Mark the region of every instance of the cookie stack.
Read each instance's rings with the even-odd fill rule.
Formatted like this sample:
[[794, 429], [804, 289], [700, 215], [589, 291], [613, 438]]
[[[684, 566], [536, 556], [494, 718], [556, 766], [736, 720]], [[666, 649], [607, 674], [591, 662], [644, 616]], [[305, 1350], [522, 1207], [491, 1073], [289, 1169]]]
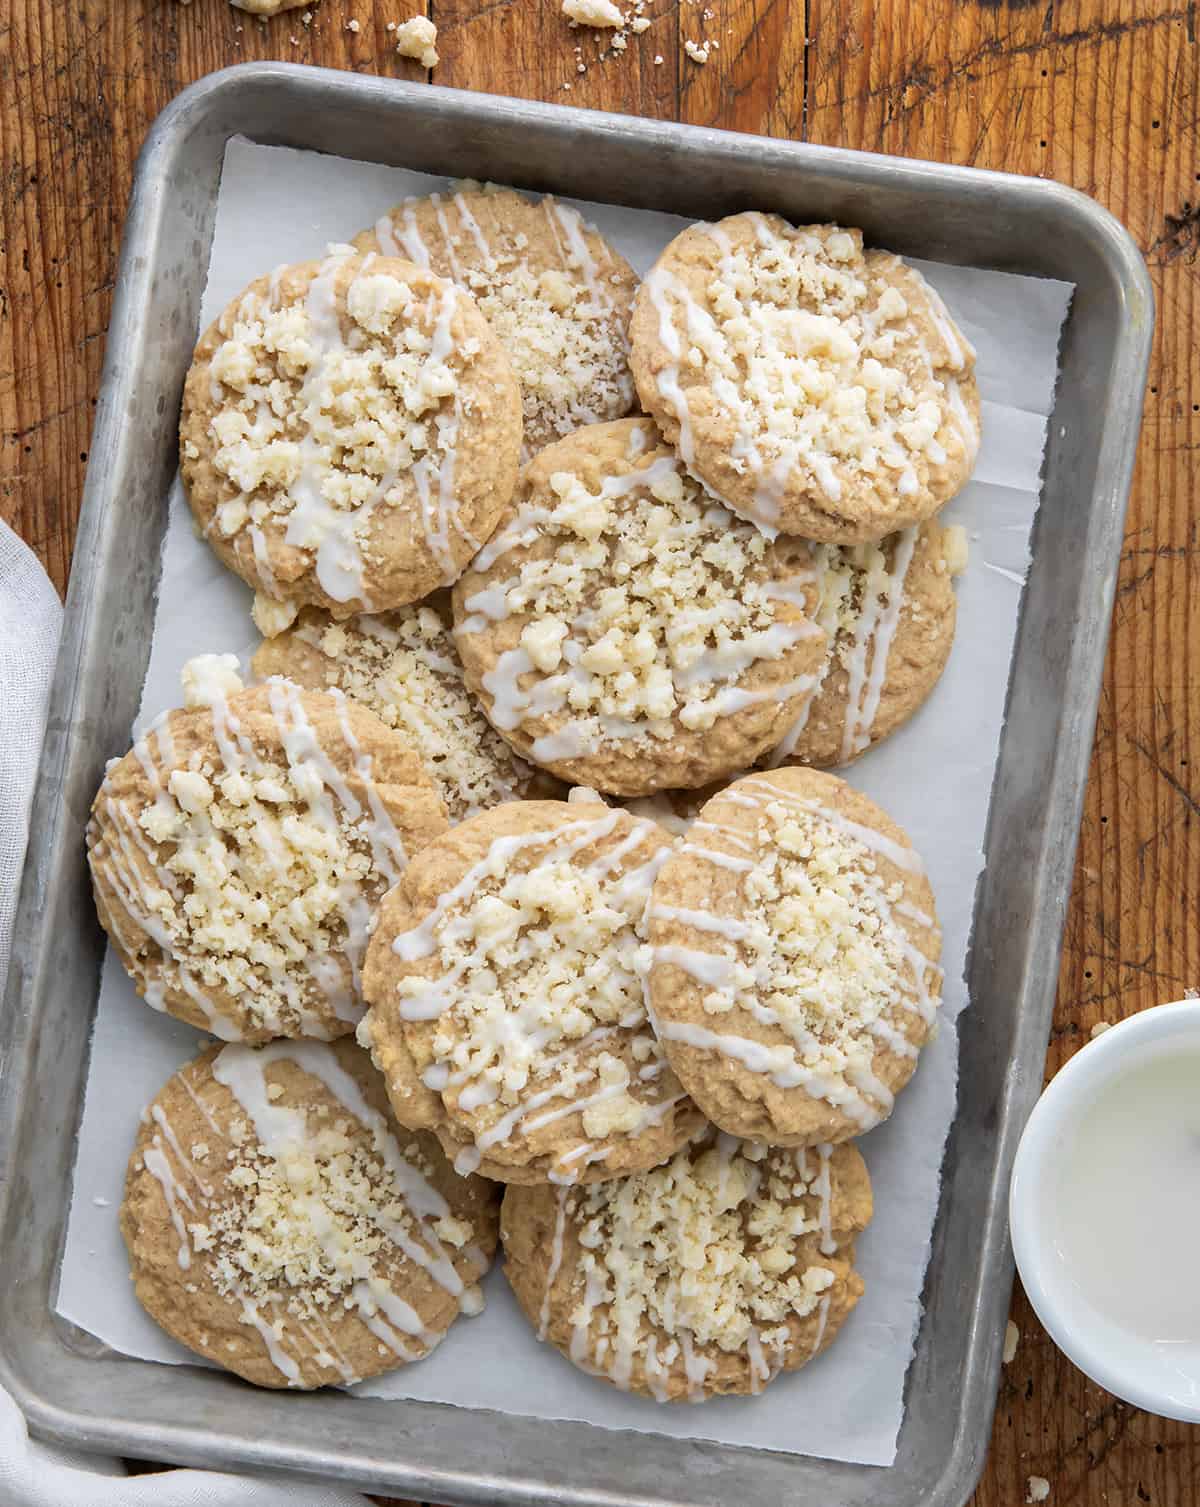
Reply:
[[254, 281], [201, 339], [184, 394], [180, 470], [197, 523], [217, 555], [253, 587], [261, 643], [247, 689], [231, 656], [201, 656], [184, 670], [184, 707], [164, 713], [105, 774], [87, 842], [100, 920], [144, 1000], [220, 1039], [172, 1078], [143, 1116], [121, 1215], [138, 1299], [191, 1349], [263, 1386], [312, 1387], [353, 1381], [428, 1354], [457, 1314], [481, 1309], [480, 1281], [501, 1238], [511, 1287], [535, 1330], [586, 1371], [660, 1401], [756, 1391], [828, 1346], [862, 1292], [853, 1243], [871, 1216], [871, 1188], [854, 1138], [887, 1117], [935, 1024], [940, 940], [932, 891], [908, 839], [878, 807], [821, 767], [848, 763], [910, 716], [935, 685], [950, 650], [963, 537], [934, 516], [968, 477], [979, 438], [973, 354], [934, 291], [896, 256], [863, 249], [858, 232], [747, 213], [683, 232], [643, 281], [569, 206], [472, 185], [404, 203], [322, 261], [287, 267]]

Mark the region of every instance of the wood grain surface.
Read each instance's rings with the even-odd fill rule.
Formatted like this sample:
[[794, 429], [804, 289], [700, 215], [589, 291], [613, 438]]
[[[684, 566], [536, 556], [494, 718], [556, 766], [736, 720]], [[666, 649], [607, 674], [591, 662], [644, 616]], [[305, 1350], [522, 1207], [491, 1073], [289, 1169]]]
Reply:
[[[1195, 0], [646, 0], [651, 26], [620, 54], [606, 52], [602, 35], [567, 28], [556, 0], [427, 0], [440, 32], [439, 83], [1054, 177], [1097, 197], [1126, 223], [1149, 262], [1158, 298], [1159, 321], [1061, 974], [1048, 1075], [1088, 1038], [1092, 1026], [1200, 988], [1200, 612], [1200, 543], [1193, 503], [1200, 450], [1200, 360], [1192, 337], [1200, 279], [1200, 108]], [[153, 117], [186, 83], [240, 60], [274, 58], [418, 79], [423, 70], [395, 56], [385, 24], [413, 14], [412, 0], [325, 0], [263, 23], [211, 0], [0, 0], [0, 514], [35, 547], [60, 590], [67, 579], [122, 220], [136, 152]], [[1200, 1498], [1200, 1430], [1146, 1416], [1094, 1388], [1055, 1351], [1018, 1292], [1012, 1310], [1021, 1341], [1003, 1376], [994, 1434], [975, 1507], [1019, 1507], [1034, 1476], [1049, 1481], [1051, 1507], [1195, 1507]], [[715, 44], [703, 67], [686, 56], [684, 42]]]

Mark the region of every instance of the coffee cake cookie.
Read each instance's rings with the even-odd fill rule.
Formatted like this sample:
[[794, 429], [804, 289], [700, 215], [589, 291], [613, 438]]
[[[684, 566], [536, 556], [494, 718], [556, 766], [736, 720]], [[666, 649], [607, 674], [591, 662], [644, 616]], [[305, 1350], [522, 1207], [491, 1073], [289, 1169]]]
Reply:
[[198, 525], [222, 561], [267, 598], [324, 607], [337, 617], [405, 605], [454, 580], [490, 533], [514, 488], [521, 440], [520, 396], [510, 362], [472, 300], [452, 284], [403, 260], [353, 255], [347, 247], [323, 260], [285, 267], [251, 284], [201, 338], [186, 382], [180, 432], [182, 481]]
[[529, 801], [500, 806], [467, 820], [424, 849], [384, 901], [363, 974], [369, 1010], [358, 1035], [384, 1076], [397, 1118], [412, 1129], [433, 1129], [457, 1169], [509, 1182], [588, 1182], [652, 1166], [668, 1157], [701, 1122], [663, 1058], [647, 1019], [642, 990], [640, 926], [654, 875], [670, 848], [667, 833], [593, 798], [573, 803]]
[[473, 296], [510, 358], [522, 391], [526, 447], [532, 452], [583, 425], [622, 417], [634, 406], [634, 386], [628, 363], [628, 322], [638, 278], [629, 265], [576, 210], [548, 196], [534, 201], [510, 189], [464, 183], [453, 193], [405, 200], [354, 239], [356, 248], [407, 259], [453, 281]]
[[506, 1277], [539, 1338], [548, 1340], [582, 1369], [622, 1388], [663, 1401], [700, 1401], [716, 1395], [759, 1392], [782, 1371], [798, 1370], [832, 1342], [864, 1290], [854, 1266], [854, 1240], [872, 1218], [871, 1187], [862, 1155], [851, 1145], [788, 1149], [741, 1141], [707, 1128], [663, 1167], [584, 1188], [509, 1187], [500, 1213]]
[[188, 1349], [262, 1387], [308, 1389], [356, 1382], [426, 1356], [460, 1313], [480, 1313], [484, 1302], [478, 1284], [495, 1253], [497, 1226], [496, 1192], [480, 1178], [461, 1179], [451, 1170], [434, 1138], [400, 1130], [367, 1055], [349, 1041], [329, 1045], [309, 1041], [213, 1047], [174, 1074], [145, 1113], [130, 1161], [120, 1216], [136, 1297], [155, 1321]]
[[648, 989], [655, 1029], [681, 1082], [710, 1120], [728, 1132], [786, 1146], [841, 1142], [885, 1120], [933, 1029], [940, 993], [940, 933], [924, 868], [904, 833], [871, 801], [834, 776], [800, 768], [785, 768], [737, 780], [707, 804], [655, 881], [648, 918], [652, 955]]
[[429, 602], [377, 616], [363, 615], [337, 623], [319, 609], [305, 608], [294, 625], [260, 645], [251, 664], [258, 678], [281, 675], [309, 689], [337, 688], [376, 715], [384, 724], [401, 734], [417, 753], [445, 803], [451, 821], [459, 821], [487, 807], [528, 796], [539, 786], [556, 783], [527, 765], [491, 727], [466, 688], [452, 632], [439, 603]]
[[587, 427], [543, 450], [523, 471], [518, 497], [453, 593], [456, 636], [467, 679], [491, 722], [519, 753], [565, 780], [619, 795], [643, 795], [662, 788], [694, 787], [745, 768], [776, 743], [810, 697], [824, 659], [825, 637], [815, 622], [817, 591], [809, 545], [796, 539], [770, 540], [704, 495], [647, 419]]
[[790, 727], [767, 762], [834, 766], [847, 764], [906, 722], [925, 702], [945, 669], [954, 637], [957, 610], [952, 578], [966, 566], [966, 535], [960, 526], [945, 528], [933, 521], [864, 546], [815, 546], [814, 557], [820, 592], [818, 618], [830, 647], [817, 690]]
[[184, 669], [186, 708], [162, 714], [125, 757], [111, 762], [93, 805], [87, 840], [97, 912], [116, 952], [147, 1003], [224, 1039], [261, 1042], [278, 1036], [332, 1038], [352, 1031], [361, 1015], [360, 970], [377, 901], [400, 877], [410, 854], [447, 827], [444, 808], [418, 758], [398, 735], [339, 693], [307, 692], [283, 679], [243, 691], [232, 656], [203, 656]]
[[937, 294], [916, 271], [888, 252], [863, 250], [860, 232], [827, 224], [794, 228], [777, 216], [743, 212], [713, 225], [693, 225], [668, 245], [638, 292], [631, 326], [632, 362], [641, 405], [654, 417], [691, 472], [733, 511], [767, 529], [833, 543], [865, 543], [930, 517], [965, 483], [977, 452], [979, 403], [973, 372], [974, 353]]

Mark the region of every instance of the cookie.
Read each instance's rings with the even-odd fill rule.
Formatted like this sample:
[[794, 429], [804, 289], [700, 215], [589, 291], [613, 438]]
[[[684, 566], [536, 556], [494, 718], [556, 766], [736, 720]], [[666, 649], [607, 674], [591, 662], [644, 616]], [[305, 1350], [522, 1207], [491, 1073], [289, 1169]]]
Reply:
[[708, 802], [655, 881], [647, 920], [653, 956], [647, 985], [655, 1029], [682, 1084], [709, 1119], [731, 1133], [786, 1147], [838, 1142], [862, 1133], [886, 1118], [932, 1032], [940, 994], [940, 937], [931, 888], [907, 836], [874, 804], [837, 777], [793, 766], [739, 779]]
[[565, 780], [626, 797], [704, 784], [744, 768], [777, 742], [811, 695], [824, 658], [825, 638], [814, 620], [818, 600], [810, 547], [798, 539], [771, 540], [714, 503], [688, 475], [649, 421], [632, 419], [588, 427], [542, 451], [524, 470], [516, 500], [453, 593], [455, 632], [467, 680], [491, 722], [520, 754]]
[[781, 1372], [800, 1369], [832, 1342], [864, 1290], [854, 1266], [854, 1239], [870, 1223], [873, 1196], [861, 1154], [852, 1145], [783, 1149], [741, 1140], [707, 1129], [663, 1167], [585, 1188], [509, 1187], [500, 1217], [506, 1276], [526, 1316], [538, 1331], [583, 1370], [631, 1391], [663, 1401], [700, 1401], [723, 1393], [758, 1393]]
[[733, 511], [766, 529], [833, 543], [866, 543], [927, 519], [965, 484], [977, 452], [979, 403], [973, 372], [975, 355], [936, 293], [915, 270], [887, 251], [863, 251], [861, 233], [831, 225], [793, 227], [775, 215], [745, 213], [687, 229], [668, 245], [637, 294], [631, 327], [632, 363], [641, 404], [678, 448], [687, 468]]
[[292, 627], [262, 643], [251, 662], [256, 676], [282, 675], [309, 689], [338, 688], [400, 734], [415, 749], [455, 822], [493, 805], [527, 796], [540, 786], [555, 783], [519, 759], [485, 719], [464, 684], [462, 669], [449, 625], [433, 601], [378, 616], [365, 615], [337, 622], [318, 609], [305, 609]]
[[453, 281], [472, 295], [508, 354], [521, 387], [526, 447], [532, 452], [583, 425], [614, 419], [631, 412], [635, 392], [628, 362], [628, 322], [638, 278], [630, 266], [576, 210], [548, 196], [534, 201], [510, 189], [463, 184], [453, 193], [406, 200], [354, 239], [356, 248], [405, 258]]
[[965, 565], [965, 530], [932, 522], [902, 531], [874, 544], [854, 546], [817, 546], [814, 552], [821, 596], [818, 620], [826, 634], [829, 651], [817, 691], [800, 712], [767, 762], [773, 764], [793, 762], [827, 767], [847, 764], [897, 729], [924, 704], [943, 672], [953, 643], [957, 615], [953, 578]]
[[428, 271], [401, 260], [351, 255], [348, 247], [323, 260], [283, 268], [249, 285], [199, 341], [185, 387], [180, 433], [182, 481], [199, 528], [222, 561], [267, 598], [324, 607], [336, 617], [403, 606], [454, 580], [491, 532], [515, 485], [521, 438], [520, 396], [510, 362], [470, 297]]
[[384, 1076], [397, 1118], [410, 1128], [433, 1130], [457, 1169], [508, 1182], [588, 1182], [645, 1168], [667, 1159], [701, 1121], [667, 1066], [647, 1020], [642, 991], [640, 926], [654, 875], [671, 842], [660, 829], [594, 799], [575, 802], [526, 801], [497, 807], [458, 825], [418, 855], [382, 906], [363, 976], [369, 1011], [358, 1034]]
[[97, 912], [114, 948], [146, 1003], [227, 1040], [262, 1042], [279, 1036], [331, 1038], [353, 1031], [361, 1015], [360, 970], [378, 899], [400, 878], [410, 854], [447, 827], [444, 807], [416, 755], [398, 735], [339, 693], [306, 692], [282, 679], [243, 691], [232, 656], [202, 656], [184, 669], [186, 708], [162, 715], [122, 759], [111, 762], [93, 805], [87, 840]]
[[304, 1389], [349, 1384], [422, 1358], [436, 1346], [459, 1312], [475, 1315], [484, 1305], [478, 1284], [496, 1250], [496, 1192], [481, 1179], [456, 1176], [433, 1138], [400, 1130], [366, 1054], [349, 1041], [330, 1045], [307, 1041], [213, 1047], [174, 1074], [145, 1113], [130, 1161], [120, 1219], [137, 1300], [166, 1332], [195, 1353], [262, 1387]]

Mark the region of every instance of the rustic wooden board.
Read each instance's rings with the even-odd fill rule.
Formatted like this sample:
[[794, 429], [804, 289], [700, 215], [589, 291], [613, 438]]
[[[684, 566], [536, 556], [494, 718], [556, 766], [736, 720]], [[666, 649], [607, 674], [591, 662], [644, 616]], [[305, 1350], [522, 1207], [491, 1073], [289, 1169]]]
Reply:
[[[440, 31], [440, 83], [1056, 177], [1098, 197], [1125, 221], [1148, 257], [1159, 303], [1159, 320], [1138, 475], [1129, 520], [1047, 1072], [1054, 1072], [1094, 1026], [1200, 986], [1200, 771], [1200, 695], [1200, 613], [1190, 613], [1190, 594], [1200, 586], [1200, 548], [1192, 506], [1200, 444], [1200, 362], [1192, 343], [1200, 245], [1200, 109], [1195, 0], [646, 0], [651, 26], [617, 56], [593, 33], [567, 29], [555, 0], [426, 0]], [[36, 548], [60, 590], [67, 578], [122, 219], [136, 151], [154, 114], [185, 84], [216, 68], [245, 59], [276, 58], [416, 78], [423, 70], [393, 54], [385, 24], [414, 14], [413, 0], [331, 0], [261, 23], [216, 0], [4, 0], [0, 8], [0, 513]], [[1200, 1499], [1200, 1431], [1146, 1416], [1095, 1389], [1054, 1350], [1018, 1293], [1013, 1311], [1022, 1339], [1004, 1377], [991, 1452], [974, 1507], [1018, 1507], [1033, 1475], [1048, 1479], [1052, 1505], [1194, 1507]], [[685, 55], [685, 41], [718, 43], [702, 67]]]

